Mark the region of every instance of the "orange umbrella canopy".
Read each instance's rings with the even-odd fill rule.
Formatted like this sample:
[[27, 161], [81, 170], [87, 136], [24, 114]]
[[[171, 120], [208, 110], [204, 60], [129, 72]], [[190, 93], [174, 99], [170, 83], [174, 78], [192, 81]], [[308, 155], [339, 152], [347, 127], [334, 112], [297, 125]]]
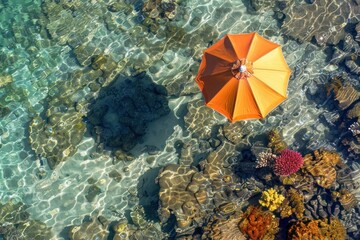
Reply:
[[282, 54], [281, 46], [266, 39], [254, 32], [246, 34], [227, 34], [220, 40], [205, 50], [199, 69], [198, 73], [195, 79], [204, 95], [206, 105], [226, 116], [232, 122], [247, 119], [261, 119], [287, 98], [286, 90], [291, 72]]

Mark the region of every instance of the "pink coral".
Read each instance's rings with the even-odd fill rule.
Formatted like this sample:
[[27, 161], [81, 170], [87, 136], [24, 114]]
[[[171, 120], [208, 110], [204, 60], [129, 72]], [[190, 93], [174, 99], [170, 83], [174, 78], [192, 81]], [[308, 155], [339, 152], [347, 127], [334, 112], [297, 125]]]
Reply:
[[295, 151], [288, 149], [284, 149], [286, 150], [281, 151], [280, 155], [275, 159], [274, 171], [276, 175], [285, 176], [289, 175], [296, 172], [300, 169], [304, 162], [304, 161], [301, 154]]

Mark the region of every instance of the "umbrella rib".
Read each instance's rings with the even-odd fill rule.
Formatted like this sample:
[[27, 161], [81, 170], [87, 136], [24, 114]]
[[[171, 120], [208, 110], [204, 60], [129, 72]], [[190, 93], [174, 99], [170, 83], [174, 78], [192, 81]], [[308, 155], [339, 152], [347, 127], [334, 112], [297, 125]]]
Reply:
[[205, 75], [201, 75], [201, 78], [200, 79], [204, 77], [217, 76], [225, 73], [229, 71], [230, 70], [224, 70], [224, 71], [213, 73]]
[[[279, 46], [275, 48], [266, 53], [257, 59], [256, 60], [255, 62], [259, 60], [272, 52], [280, 48], [281, 50], [281, 46]], [[254, 67], [254, 69], [260, 69], [267, 70], [282, 71], [289, 71], [290, 69], [288, 65], [284, 66], [286, 65], [283, 66], [288, 68], [283, 70], [274, 69], [270, 69], [258, 68]], [[286, 62], [286, 61], [284, 57], [283, 56], [284, 62], [285, 64]]]
[[204, 53], [205, 53], [217, 58], [227, 62], [230, 63], [228, 59], [223, 59], [225, 58], [220, 57], [209, 52], [205, 51]]
[[259, 68], [253, 68], [253, 70], [263, 70], [270, 71], [285, 72], [286, 73], [290, 71], [288, 70], [283, 70], [273, 69]]
[[250, 52], [252, 49], [253, 44], [256, 34], [254, 34], [251, 40], [249, 49], [247, 53], [245, 58], [248, 59], [248, 56]]
[[250, 84], [248, 80], [246, 80], [246, 84], [248, 85], [250, 90], [251, 90], [250, 92], [252, 96], [255, 101], [254, 101], [258, 110], [261, 115], [261, 118], [264, 118], [264, 115], [262, 113], [258, 103], [257, 102], [255, 96], [253, 92]]

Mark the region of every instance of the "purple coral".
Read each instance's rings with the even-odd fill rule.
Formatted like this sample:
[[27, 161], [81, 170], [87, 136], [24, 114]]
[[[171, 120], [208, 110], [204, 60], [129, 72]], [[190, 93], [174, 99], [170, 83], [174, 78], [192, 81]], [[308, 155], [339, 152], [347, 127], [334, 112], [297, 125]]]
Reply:
[[300, 169], [304, 162], [304, 161], [301, 154], [295, 151], [288, 149], [284, 149], [280, 154], [275, 160], [274, 169], [275, 175], [286, 176], [296, 172]]

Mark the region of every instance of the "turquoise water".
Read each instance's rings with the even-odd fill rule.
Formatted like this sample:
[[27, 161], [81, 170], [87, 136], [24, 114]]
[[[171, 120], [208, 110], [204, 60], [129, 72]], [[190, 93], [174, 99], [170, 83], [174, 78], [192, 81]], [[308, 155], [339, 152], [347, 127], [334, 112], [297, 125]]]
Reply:
[[[189, 161], [195, 166], [212, 152], [218, 154], [223, 146], [231, 143], [232, 147], [226, 148], [224, 162], [233, 157], [247, 164], [245, 152], [264, 142], [268, 132], [275, 128], [281, 129], [285, 142], [293, 149], [305, 154], [322, 147], [339, 152], [352, 171], [349, 190], [359, 199], [359, 144], [346, 127], [357, 119], [345, 120], [345, 112], [338, 108], [333, 96], [326, 96], [326, 87], [334, 76], [340, 76], [359, 91], [359, 75], [344, 65], [344, 61], [332, 61], [330, 52], [343, 47], [340, 43], [316, 44], [309, 39], [295, 40], [291, 24], [283, 25], [275, 16], [288, 13], [285, 23], [289, 19], [293, 3], [281, 10], [264, 1], [259, 11], [254, 10], [248, 1], [222, 0], [177, 1], [175, 12], [159, 7], [148, 18], [141, 1], [84, 1], [48, 1], [0, 0], [0, 147], [0, 192], [3, 217], [10, 211], [16, 216], [0, 218], [2, 238], [8, 239], [81, 239], [72, 226], [88, 222], [86, 239], [107, 239], [106, 235], [110, 232], [110, 238], [116, 234], [111, 226], [123, 221], [136, 230], [130, 231], [138, 239], [161, 239], [165, 233], [174, 238], [174, 230], [167, 226], [160, 231], [160, 221], [156, 211], [159, 207], [159, 187], [155, 182], [161, 167]], [[257, 32], [268, 39], [282, 45], [285, 58], [293, 72], [289, 82], [288, 93], [289, 98], [263, 120], [246, 121], [232, 125], [223, 116], [204, 106], [202, 96], [194, 80], [204, 50], [226, 33]], [[309, 30], [307, 34], [327, 38], [347, 25], [351, 39], [355, 39], [356, 14], [344, 12], [343, 19], [324, 35], [321, 28], [316, 35], [318, 23], [304, 22]], [[359, 235], [359, 207], [355, 206], [346, 220], [344, 209], [339, 218], [347, 228], [349, 237], [356, 239]], [[242, 179], [242, 186], [255, 195], [266, 188], [255, 190], [251, 180]], [[188, 158], [181, 156], [182, 142], [191, 146]], [[342, 142], [350, 134], [353, 138], [352, 150]], [[352, 54], [359, 54], [357, 42], [353, 40]], [[236, 202], [244, 209], [248, 203], [248, 199]], [[147, 214], [142, 214], [138, 206], [143, 206]], [[229, 133], [221, 133], [224, 128], [230, 128]], [[261, 182], [254, 173], [254, 182]], [[320, 189], [314, 196], [324, 194]], [[136, 231], [145, 237], [139, 238]]]

